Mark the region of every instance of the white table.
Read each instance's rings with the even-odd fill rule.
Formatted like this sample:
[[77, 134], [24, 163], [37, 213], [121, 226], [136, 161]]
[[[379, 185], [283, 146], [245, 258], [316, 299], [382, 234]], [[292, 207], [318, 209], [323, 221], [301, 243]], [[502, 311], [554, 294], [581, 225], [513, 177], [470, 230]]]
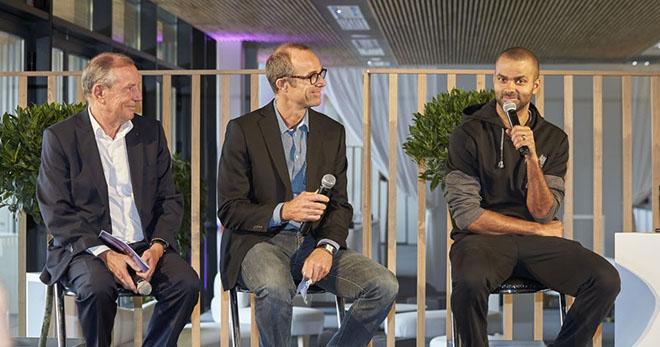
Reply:
[[615, 261], [621, 277], [622, 289], [616, 301], [615, 318], [615, 346], [619, 347], [642, 346], [660, 346], [660, 234], [652, 233], [616, 233], [615, 238]]

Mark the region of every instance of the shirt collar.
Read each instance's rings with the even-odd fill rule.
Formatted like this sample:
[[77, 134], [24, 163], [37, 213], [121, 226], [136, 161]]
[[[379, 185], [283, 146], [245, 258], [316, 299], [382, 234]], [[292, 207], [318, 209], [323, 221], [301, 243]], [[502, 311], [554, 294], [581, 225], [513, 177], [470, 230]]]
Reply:
[[[88, 113], [95, 137], [101, 139], [108, 139], [112, 140], [103, 130], [98, 122], [94, 117], [91, 112], [91, 108], [88, 107]], [[115, 137], [115, 140], [123, 138], [133, 128], [133, 124], [131, 120], [129, 120], [121, 125]]]
[[[279, 128], [281, 135], [291, 130], [285, 124], [283, 119], [276, 106], [276, 102], [274, 100], [273, 105], [278, 123]], [[309, 113], [307, 108], [303, 119], [293, 128], [297, 131], [298, 130], [305, 132], [308, 130], [308, 123]]]

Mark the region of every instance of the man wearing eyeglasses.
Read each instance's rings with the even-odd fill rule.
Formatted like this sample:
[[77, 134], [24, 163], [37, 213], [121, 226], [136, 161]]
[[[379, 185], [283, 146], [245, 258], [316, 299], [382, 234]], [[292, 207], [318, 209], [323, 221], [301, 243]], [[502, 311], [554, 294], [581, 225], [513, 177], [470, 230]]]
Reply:
[[[353, 210], [347, 199], [345, 132], [342, 125], [310, 108], [320, 104], [327, 70], [322, 67], [318, 58], [306, 45], [284, 44], [276, 49], [266, 62], [266, 75], [275, 94], [274, 100], [262, 108], [230, 121], [227, 127], [218, 173], [218, 215], [224, 227], [220, 263], [223, 288], [228, 289], [238, 284], [256, 294], [256, 318], [263, 346], [289, 346], [292, 316], [292, 302], [298, 283], [312, 283], [353, 302], [338, 331], [330, 340], [329, 346], [365, 346], [392, 305], [398, 291], [398, 283], [394, 275], [384, 267], [359, 253], [346, 249], [346, 240]], [[335, 175], [336, 183], [327, 196], [314, 192], [325, 174]], [[304, 234], [301, 230], [301, 223], [312, 223], [311, 232]]]

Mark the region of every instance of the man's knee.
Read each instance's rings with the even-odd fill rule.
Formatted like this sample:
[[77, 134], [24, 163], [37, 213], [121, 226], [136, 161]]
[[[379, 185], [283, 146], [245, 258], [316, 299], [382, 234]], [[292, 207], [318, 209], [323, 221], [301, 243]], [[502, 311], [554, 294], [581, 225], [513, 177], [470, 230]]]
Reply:
[[295, 289], [292, 284], [289, 285], [280, 281], [276, 281], [272, 282], [266, 282], [252, 289], [252, 290], [259, 299], [264, 299], [269, 301], [274, 300], [286, 303], [291, 304], [294, 296], [295, 296]]
[[463, 273], [459, 276], [453, 276], [453, 289], [452, 298], [463, 300], [472, 301], [484, 295], [489, 293], [489, 289], [488, 282], [485, 276], [484, 277], [480, 271], [469, 271]]
[[605, 298], [609, 298], [613, 300], [618, 294], [620, 292], [621, 284], [620, 277], [618, 272], [610, 263], [606, 263], [594, 271], [593, 274], [594, 287], [599, 294], [600, 295]]
[[92, 300], [101, 304], [115, 305], [115, 302], [117, 298], [117, 290], [116, 285], [113, 281], [109, 283], [105, 281], [95, 280], [91, 280], [76, 289], [77, 293], [77, 297], [79, 301], [85, 301]]

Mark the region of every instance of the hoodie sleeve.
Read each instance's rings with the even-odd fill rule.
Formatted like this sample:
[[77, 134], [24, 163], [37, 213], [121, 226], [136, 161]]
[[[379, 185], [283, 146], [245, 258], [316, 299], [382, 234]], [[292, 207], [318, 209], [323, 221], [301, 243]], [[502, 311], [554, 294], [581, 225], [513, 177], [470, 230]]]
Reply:
[[451, 215], [457, 227], [464, 230], [477, 219], [484, 211], [480, 204], [481, 200], [479, 175], [477, 153], [477, 147], [473, 138], [468, 135], [462, 127], [458, 127], [452, 134], [450, 138], [448, 152], [448, 160], [447, 164], [448, 172], [445, 178], [444, 193]]
[[567, 169], [567, 164], [569, 156], [568, 152], [569, 146], [567, 137], [564, 133], [563, 136], [556, 147], [556, 151], [549, 156], [542, 167], [544, 174], [545, 181], [554, 197], [553, 205], [548, 214], [543, 218], [534, 219], [540, 223], [547, 223], [552, 221], [561, 207], [565, 193], [564, 179]]

